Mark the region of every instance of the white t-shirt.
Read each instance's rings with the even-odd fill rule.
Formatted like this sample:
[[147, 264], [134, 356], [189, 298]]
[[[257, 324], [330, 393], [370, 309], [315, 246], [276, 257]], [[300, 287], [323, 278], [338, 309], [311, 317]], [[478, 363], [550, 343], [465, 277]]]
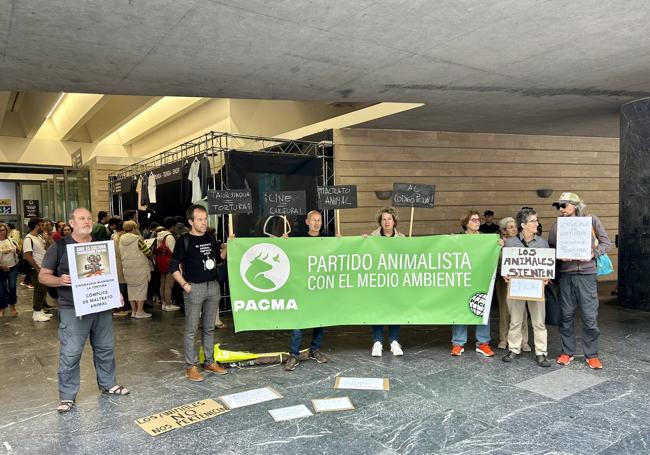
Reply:
[[23, 245], [23, 252], [31, 252], [33, 257], [35, 261], [40, 268], [46, 251], [45, 247], [45, 243], [40, 236], [34, 236], [31, 234], [27, 234], [24, 240]]
[[6, 239], [4, 240], [0, 240], [0, 265], [11, 267], [15, 266], [17, 264], [16, 245], [11, 239]]
[[202, 200], [201, 184], [199, 176], [200, 161], [196, 158], [192, 163], [189, 170], [188, 175], [188, 179], [192, 184], [192, 191], [191, 202], [195, 203], [198, 201]]
[[148, 177], [148, 182], [147, 189], [149, 197], [149, 201], [152, 205], [153, 204], [157, 202], [156, 197], [156, 182], [155, 177], [153, 173], [150, 173]]

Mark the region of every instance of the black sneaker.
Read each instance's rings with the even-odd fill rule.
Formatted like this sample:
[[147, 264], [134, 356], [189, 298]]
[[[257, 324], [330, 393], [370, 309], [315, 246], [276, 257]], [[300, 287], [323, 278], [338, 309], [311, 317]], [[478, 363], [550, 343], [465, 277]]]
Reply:
[[297, 357], [291, 355], [285, 364], [284, 369], [286, 371], [293, 371], [299, 365], [299, 361]]
[[316, 360], [319, 364], [323, 363], [327, 363], [328, 361], [327, 357], [322, 353], [320, 349], [311, 350], [310, 348], [309, 354], [309, 358]]
[[550, 367], [551, 365], [546, 355], [537, 355], [536, 357], [536, 361], [539, 366], [542, 367]]
[[519, 356], [520, 355], [512, 351], [508, 351], [508, 353], [504, 356], [502, 358], [503, 361], [506, 362], [512, 362], [517, 359], [518, 359]]

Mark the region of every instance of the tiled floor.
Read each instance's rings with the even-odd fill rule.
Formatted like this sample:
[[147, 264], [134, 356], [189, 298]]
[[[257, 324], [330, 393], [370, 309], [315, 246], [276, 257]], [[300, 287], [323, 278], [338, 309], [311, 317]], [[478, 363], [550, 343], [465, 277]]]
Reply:
[[[497, 351], [497, 358], [485, 359], [469, 349], [460, 359], [449, 356], [450, 327], [443, 326], [402, 327], [403, 358], [395, 358], [387, 351], [380, 360], [370, 357], [371, 337], [369, 327], [337, 327], [326, 330], [325, 351], [331, 362], [320, 365], [312, 361], [302, 362], [294, 372], [284, 372], [279, 365], [234, 369], [226, 376], [209, 376], [204, 383], [191, 383], [184, 378], [182, 352], [183, 315], [179, 313], [163, 313], [156, 308], [152, 320], [115, 320], [119, 382], [132, 388], [132, 395], [112, 398], [98, 394], [89, 346], [82, 360], [82, 385], [75, 410], [65, 416], [56, 414], [58, 345], [57, 322], [32, 323], [28, 289], [21, 288], [20, 317], [0, 319], [0, 454], [113, 453], [161, 454], [184, 453], [258, 454], [475, 454], [544, 453], [581, 454], [650, 454], [650, 355], [646, 347], [650, 338], [650, 313], [620, 309], [609, 295], [611, 285], [601, 285], [601, 355], [606, 368], [601, 371], [589, 370], [580, 356], [568, 367], [539, 368], [529, 352], [509, 365], [499, 359], [506, 351]], [[235, 410], [200, 423], [152, 438], [133, 422], [138, 418], [183, 404], [268, 385], [276, 388], [285, 398]], [[357, 409], [353, 411], [319, 414], [301, 420], [275, 423], [267, 410], [304, 403], [310, 407], [310, 399], [348, 395]], [[286, 350], [290, 338], [287, 332], [259, 332], [234, 334], [231, 329], [217, 330], [218, 340], [225, 349], [259, 351]], [[336, 376], [388, 377], [392, 383], [389, 392], [338, 390], [332, 388]], [[555, 358], [560, 348], [557, 328], [549, 327], [549, 356]], [[492, 320], [494, 337], [497, 320]]]

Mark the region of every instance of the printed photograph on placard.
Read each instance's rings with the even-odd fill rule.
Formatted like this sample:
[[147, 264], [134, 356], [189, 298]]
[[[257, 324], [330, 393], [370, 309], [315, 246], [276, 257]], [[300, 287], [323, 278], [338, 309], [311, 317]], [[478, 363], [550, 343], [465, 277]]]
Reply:
[[107, 244], [90, 244], [92, 245], [74, 246], [77, 274], [79, 279], [89, 278], [94, 276], [107, 275], [111, 274], [108, 249]]

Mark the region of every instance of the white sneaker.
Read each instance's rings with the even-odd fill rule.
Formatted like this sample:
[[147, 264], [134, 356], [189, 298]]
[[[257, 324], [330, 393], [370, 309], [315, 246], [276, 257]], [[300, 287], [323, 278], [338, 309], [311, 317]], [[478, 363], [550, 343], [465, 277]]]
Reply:
[[383, 346], [381, 342], [378, 341], [374, 343], [372, 349], [372, 354], [370, 354], [374, 357], [381, 357], [382, 355]]
[[391, 343], [390, 348], [391, 351], [394, 356], [403, 356], [403, 351], [400, 344], [396, 340]]
[[32, 317], [34, 322], [45, 322], [50, 321], [51, 316], [49, 317], [42, 311], [34, 311]]
[[170, 305], [165, 304], [163, 305], [162, 306], [162, 311], [176, 311], [180, 310], [180, 306], [178, 306], [174, 304], [168, 304]]
[[134, 317], [137, 319], [140, 319], [151, 318], [153, 314], [142, 311], [144, 312], [138, 313], [136, 313]]

